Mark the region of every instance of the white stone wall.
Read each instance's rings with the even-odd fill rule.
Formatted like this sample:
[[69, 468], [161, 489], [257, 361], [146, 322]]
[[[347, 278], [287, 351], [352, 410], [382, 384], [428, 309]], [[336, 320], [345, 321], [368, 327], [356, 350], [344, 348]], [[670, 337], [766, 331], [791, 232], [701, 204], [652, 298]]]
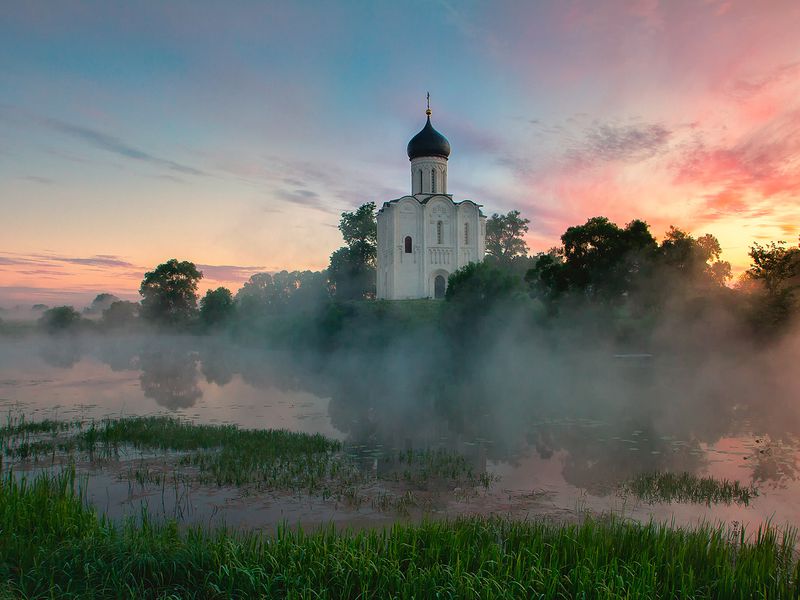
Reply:
[[[469, 263], [483, 260], [485, 249], [485, 218], [476, 204], [468, 200], [457, 204], [447, 195], [416, 194], [385, 203], [378, 214], [377, 295], [378, 299], [402, 299], [431, 298], [435, 296], [437, 276], [442, 276], [445, 282], [451, 273]], [[411, 238], [409, 249], [406, 245], [406, 238]]]
[[411, 160], [412, 194], [447, 194], [447, 159], [439, 157], [421, 157]]

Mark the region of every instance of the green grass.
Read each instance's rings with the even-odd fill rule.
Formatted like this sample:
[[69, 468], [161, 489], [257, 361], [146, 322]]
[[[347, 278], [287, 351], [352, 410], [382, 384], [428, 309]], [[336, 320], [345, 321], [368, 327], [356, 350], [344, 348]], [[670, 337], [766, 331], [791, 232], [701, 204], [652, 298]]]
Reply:
[[365, 504], [379, 510], [396, 510], [404, 515], [419, 504], [407, 489], [441, 491], [462, 488], [490, 487], [495, 479], [485, 473], [476, 473], [462, 456], [442, 450], [419, 450], [390, 453], [381, 459], [384, 471], [378, 477], [382, 485], [399, 483], [404, 489], [374, 489], [375, 476], [358, 468], [358, 460], [346, 452], [341, 443], [322, 436], [277, 430], [248, 430], [229, 425], [200, 425], [165, 416], [132, 417], [89, 423], [49, 421], [33, 422], [9, 417], [5, 426], [0, 427], [0, 442], [6, 459], [42, 465], [73, 462], [80, 457], [106, 466], [121, 465], [118, 477], [142, 488], [210, 485], [243, 488], [243, 492], [277, 491], [318, 496], [357, 508]]
[[649, 503], [662, 502], [688, 502], [705, 504], [709, 506], [716, 503], [748, 505], [751, 500], [759, 494], [755, 486], [743, 486], [737, 481], [721, 480], [711, 477], [699, 477], [686, 472], [678, 474], [666, 472], [655, 472], [641, 475], [621, 485], [619, 490], [624, 494], [630, 494]]
[[615, 520], [588, 520], [580, 524], [564, 525], [483, 518], [394, 526], [390, 530], [338, 533], [331, 529], [310, 533], [283, 529], [276, 535], [179, 527], [173, 522], [156, 523], [145, 514], [118, 527], [86, 507], [72, 470], [27, 481], [7, 472], [0, 482], [0, 594], [7, 597], [52, 598], [578, 598], [798, 598], [800, 566], [793, 556], [795, 533], [762, 526], [749, 541], [743, 531], [734, 537], [721, 528], [673, 529], [664, 525], [638, 525]]

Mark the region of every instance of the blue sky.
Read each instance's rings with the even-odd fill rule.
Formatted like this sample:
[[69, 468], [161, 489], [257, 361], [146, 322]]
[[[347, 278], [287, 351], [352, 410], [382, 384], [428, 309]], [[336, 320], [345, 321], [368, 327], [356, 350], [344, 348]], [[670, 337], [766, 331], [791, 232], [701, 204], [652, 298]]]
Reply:
[[273, 2], [9, 3], [0, 22], [0, 201], [5, 224], [0, 242], [0, 304], [109, 291], [134, 296], [143, 271], [172, 256], [207, 265], [208, 285], [237, 285], [253, 271], [323, 267], [340, 241], [336, 227], [339, 213], [367, 201], [384, 202], [409, 191], [406, 142], [424, 123], [425, 92], [431, 91], [434, 125], [451, 140], [450, 192], [482, 203], [487, 213], [519, 209], [532, 220], [529, 241], [532, 253], [552, 246], [566, 227], [601, 213], [622, 223], [644, 217], [659, 235], [671, 224], [720, 237], [728, 259], [741, 270], [752, 240], [797, 239], [800, 180], [800, 5], [791, 1], [616, 1], [351, 3]]

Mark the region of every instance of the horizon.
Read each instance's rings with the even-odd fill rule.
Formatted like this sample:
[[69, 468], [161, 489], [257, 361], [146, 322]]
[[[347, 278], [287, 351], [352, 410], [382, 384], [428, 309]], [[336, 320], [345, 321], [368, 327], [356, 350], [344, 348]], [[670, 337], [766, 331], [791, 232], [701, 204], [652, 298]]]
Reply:
[[[800, 213], [800, 4], [786, 0], [757, 4], [736, 1], [678, 2], [543, 3], [455, 4], [443, 1], [403, 6], [240, 4], [107, 5], [102, 2], [9, 5], [1, 25], [0, 192], [5, 225], [0, 243], [0, 307], [46, 303], [85, 305], [102, 291], [135, 300], [143, 274], [169, 258], [193, 261], [205, 275], [198, 291], [223, 285], [235, 292], [253, 272], [325, 269], [330, 254], [343, 243], [337, 228], [340, 213], [370, 201], [380, 204], [410, 192], [406, 143], [425, 123], [425, 94], [430, 90], [433, 125], [451, 141], [449, 187], [456, 200], [473, 199], [488, 214], [518, 210], [531, 221], [527, 241], [531, 255], [556, 245], [565, 228], [601, 214], [620, 224], [645, 219], [659, 240], [671, 224], [695, 235], [715, 234], [736, 274], [746, 269], [752, 242], [798, 241]], [[408, 43], [409, 30], [423, 43]]]

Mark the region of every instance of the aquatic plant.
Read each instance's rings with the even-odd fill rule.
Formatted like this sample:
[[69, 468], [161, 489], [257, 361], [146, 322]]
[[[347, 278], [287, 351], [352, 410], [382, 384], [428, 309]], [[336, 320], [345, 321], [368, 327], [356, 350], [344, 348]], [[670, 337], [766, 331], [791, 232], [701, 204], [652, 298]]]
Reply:
[[156, 522], [146, 512], [120, 526], [100, 517], [86, 505], [72, 469], [60, 473], [28, 480], [7, 472], [0, 483], [0, 596], [20, 597], [97, 598], [229, 598], [296, 597], [333, 598], [564, 598], [589, 597], [684, 598], [788, 598], [800, 595], [800, 565], [793, 555], [796, 531], [763, 526], [750, 536], [741, 530], [733, 542], [725, 529], [706, 526], [693, 529], [675, 529], [663, 524], [640, 525], [613, 519], [589, 519], [577, 525], [475, 517], [413, 525], [395, 525], [391, 529], [340, 533], [331, 528], [311, 533], [283, 528], [276, 535], [220, 529], [180, 528], [174, 521]]
[[758, 490], [754, 485], [744, 486], [737, 481], [707, 477], [701, 477], [685, 472], [677, 474], [666, 472], [653, 472], [640, 475], [622, 484], [618, 490], [623, 494], [629, 494], [650, 503], [661, 502], [682, 502], [703, 503], [709, 506], [716, 503], [748, 505], [752, 498], [758, 496]]
[[117, 475], [142, 488], [164, 487], [166, 480], [179, 481], [184, 488], [193, 484], [238, 487], [244, 494], [268, 490], [317, 495], [357, 509], [365, 503], [378, 510], [395, 510], [403, 514], [419, 504], [406, 489], [447, 490], [491, 486], [495, 478], [487, 473], [476, 474], [463, 456], [441, 449], [413, 450], [387, 453], [382, 459], [382, 468], [377, 480], [400, 483], [403, 488], [390, 491], [364, 490], [377, 479], [375, 475], [358, 468], [357, 457], [344, 449], [341, 443], [321, 436], [280, 430], [249, 430], [230, 425], [202, 425], [167, 416], [148, 416], [81, 422], [48, 421], [39, 423], [9, 419], [8, 426], [0, 431], [4, 455], [15, 461], [66, 463], [83, 456], [99, 467], [106, 461], [124, 466]]

